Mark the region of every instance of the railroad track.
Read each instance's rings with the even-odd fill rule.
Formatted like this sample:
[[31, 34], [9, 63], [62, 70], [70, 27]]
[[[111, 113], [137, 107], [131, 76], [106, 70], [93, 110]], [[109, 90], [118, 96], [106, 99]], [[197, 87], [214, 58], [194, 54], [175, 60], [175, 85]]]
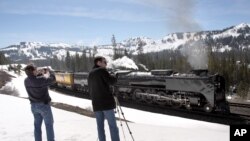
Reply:
[[230, 102], [229, 105], [235, 107], [241, 107], [246, 108], [250, 108], [250, 104], [240, 103]]
[[125, 102], [121, 101], [120, 103], [122, 103], [121, 105], [128, 107], [146, 111], [151, 112], [169, 115], [174, 116], [176, 116], [190, 119], [199, 120], [210, 122], [223, 124], [227, 125], [236, 124], [250, 124], [250, 116], [248, 115], [244, 115], [232, 113], [227, 113], [227, 114], [219, 112], [206, 113], [201, 109], [188, 110], [184, 108], [174, 108], [166, 106], [152, 105], [149, 106], [149, 105], [143, 103], [139, 103], [139, 104], [132, 101], [133, 102]]
[[[230, 110], [232, 110], [235, 112], [228, 114], [218, 112], [208, 113], [205, 112], [200, 109], [188, 110], [184, 108], [175, 108], [168, 106], [163, 106], [155, 105], [153, 104], [149, 105], [145, 103], [140, 103], [133, 101], [123, 100], [119, 100], [120, 104], [125, 107], [130, 108], [146, 111], [156, 113], [180, 117], [191, 119], [204, 121], [223, 124], [227, 125], [236, 124], [250, 124], [250, 115], [247, 115], [245, 110], [243, 113], [239, 113], [239, 108], [245, 108], [249, 110], [250, 110], [250, 105], [245, 104], [233, 103], [229, 103], [230, 107]], [[90, 99], [90, 97], [86, 93], [74, 91], [71, 90], [58, 87], [51, 87], [51, 89], [59, 92], [63, 94], [81, 98]]]
[[231, 113], [239, 116], [249, 120], [250, 122], [250, 104], [242, 103], [238, 103], [230, 102], [229, 104]]
[[50, 90], [53, 90], [61, 93], [62, 94], [70, 96], [78, 97], [81, 98], [90, 99], [90, 96], [86, 93], [81, 92], [77, 91], [73, 91], [69, 89], [58, 87], [54, 86], [50, 86]]

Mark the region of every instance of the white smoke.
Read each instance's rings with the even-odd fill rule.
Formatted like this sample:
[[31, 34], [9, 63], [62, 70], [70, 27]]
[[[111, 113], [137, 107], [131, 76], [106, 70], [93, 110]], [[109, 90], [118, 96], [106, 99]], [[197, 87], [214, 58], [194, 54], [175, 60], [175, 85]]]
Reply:
[[[155, 3], [157, 3], [157, 5], [162, 5], [162, 7], [166, 9], [167, 27], [168, 29], [173, 31], [174, 32], [186, 32], [201, 31], [202, 29], [198, 22], [196, 21], [194, 13], [197, 12], [196, 8], [197, 0], [155, 0]], [[208, 67], [208, 63], [207, 48], [206, 44], [202, 41], [201, 40], [199, 41], [191, 41], [186, 44], [181, 50], [182, 54], [187, 57], [188, 62], [189, 62], [193, 69], [207, 69]], [[148, 1], [152, 1], [150, 0], [145, 0]]]
[[197, 12], [196, 7], [197, 6], [196, 4], [200, 1], [196, 0], [128, 0], [128, 1], [138, 4], [156, 8], [164, 13], [165, 17], [161, 17], [166, 21], [168, 31], [173, 32], [185, 32], [190, 31], [188, 32], [194, 31], [198, 31], [202, 29], [198, 22], [197, 21], [194, 14]]
[[202, 29], [198, 22], [196, 21], [195, 17], [196, 7], [195, 8], [197, 0], [165, 0], [168, 1], [164, 4], [168, 4], [170, 8], [170, 10], [166, 11], [171, 13], [166, 13], [166, 14], [168, 17], [167, 25], [169, 29], [175, 30], [173, 31], [176, 32], [188, 32], [199, 31]]
[[[202, 28], [195, 18], [195, 13], [197, 13], [197, 11], [196, 7], [199, 0], [126, 0], [129, 1], [129, 2], [156, 8], [161, 11], [165, 13], [165, 17], [163, 18], [166, 22], [167, 26], [166, 26], [169, 32], [187, 32], [202, 31]], [[194, 69], [207, 69], [208, 63], [207, 48], [204, 42], [202, 41], [195, 41], [193, 42], [187, 43], [187, 45], [183, 47], [181, 51], [183, 55], [187, 57], [188, 61], [193, 68]]]
[[186, 57], [187, 57], [188, 61], [194, 70], [195, 69], [207, 69], [208, 67], [208, 49], [206, 45], [203, 41], [194, 41], [189, 43], [181, 49], [181, 53]]

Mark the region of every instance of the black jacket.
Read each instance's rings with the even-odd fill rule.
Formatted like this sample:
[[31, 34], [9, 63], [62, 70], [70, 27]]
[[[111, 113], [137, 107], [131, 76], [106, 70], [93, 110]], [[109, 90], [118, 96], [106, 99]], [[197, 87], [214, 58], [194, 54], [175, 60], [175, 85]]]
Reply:
[[29, 97], [29, 99], [31, 103], [42, 103], [40, 102], [47, 104], [51, 101], [51, 99], [48, 92], [48, 86], [54, 83], [55, 81], [55, 75], [51, 73], [49, 78], [47, 78], [40, 76], [28, 75], [28, 76], [24, 81], [25, 87]]
[[88, 79], [88, 83], [89, 91], [92, 101], [93, 110], [96, 111], [100, 111], [114, 109], [116, 106], [114, 98], [110, 89], [110, 85], [114, 84], [117, 80], [116, 77], [113, 76], [109, 74], [107, 70], [105, 68], [97, 67], [99, 66], [94, 66], [93, 70], [89, 73]]

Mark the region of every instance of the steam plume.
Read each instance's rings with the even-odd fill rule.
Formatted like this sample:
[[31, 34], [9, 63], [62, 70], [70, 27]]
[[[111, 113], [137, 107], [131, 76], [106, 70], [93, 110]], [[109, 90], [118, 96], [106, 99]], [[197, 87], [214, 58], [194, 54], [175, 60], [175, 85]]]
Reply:
[[188, 61], [194, 70], [195, 69], [206, 69], [208, 68], [207, 61], [208, 63], [208, 58], [207, 54], [208, 52], [207, 47], [203, 41], [196, 41], [189, 43], [181, 49], [181, 53], [185, 56], [187, 57]]

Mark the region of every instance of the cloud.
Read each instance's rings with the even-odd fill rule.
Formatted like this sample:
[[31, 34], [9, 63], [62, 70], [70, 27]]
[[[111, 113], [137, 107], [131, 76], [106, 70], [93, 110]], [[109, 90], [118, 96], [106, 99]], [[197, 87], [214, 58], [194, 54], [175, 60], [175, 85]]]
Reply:
[[25, 4], [25, 3], [21, 5], [11, 5], [11, 3], [4, 3], [0, 5], [0, 12], [3, 13], [13, 14], [24, 15], [42, 15], [59, 16], [78, 17], [82, 17], [96, 19], [102, 19], [120, 21], [138, 22], [153, 21], [158, 21], [163, 19], [157, 19], [153, 14], [149, 15], [148, 15], [143, 12], [136, 12], [136, 10], [129, 10], [125, 8], [122, 9], [118, 8], [114, 8], [117, 6], [109, 7], [101, 7], [101, 8], [90, 6], [84, 6], [78, 5], [80, 6], [64, 5], [53, 5]]
[[198, 21], [195, 17], [195, 13], [197, 10], [196, 3], [197, 5], [197, 0], [125, 0], [127, 1], [119, 0], [111, 0], [109, 1], [124, 3], [132, 5], [136, 5], [140, 6], [149, 7], [153, 9], [157, 9], [161, 11], [162, 21], [166, 21], [166, 27], [173, 30], [174, 32], [193, 31], [197, 31], [201, 30], [201, 26], [199, 25]]

